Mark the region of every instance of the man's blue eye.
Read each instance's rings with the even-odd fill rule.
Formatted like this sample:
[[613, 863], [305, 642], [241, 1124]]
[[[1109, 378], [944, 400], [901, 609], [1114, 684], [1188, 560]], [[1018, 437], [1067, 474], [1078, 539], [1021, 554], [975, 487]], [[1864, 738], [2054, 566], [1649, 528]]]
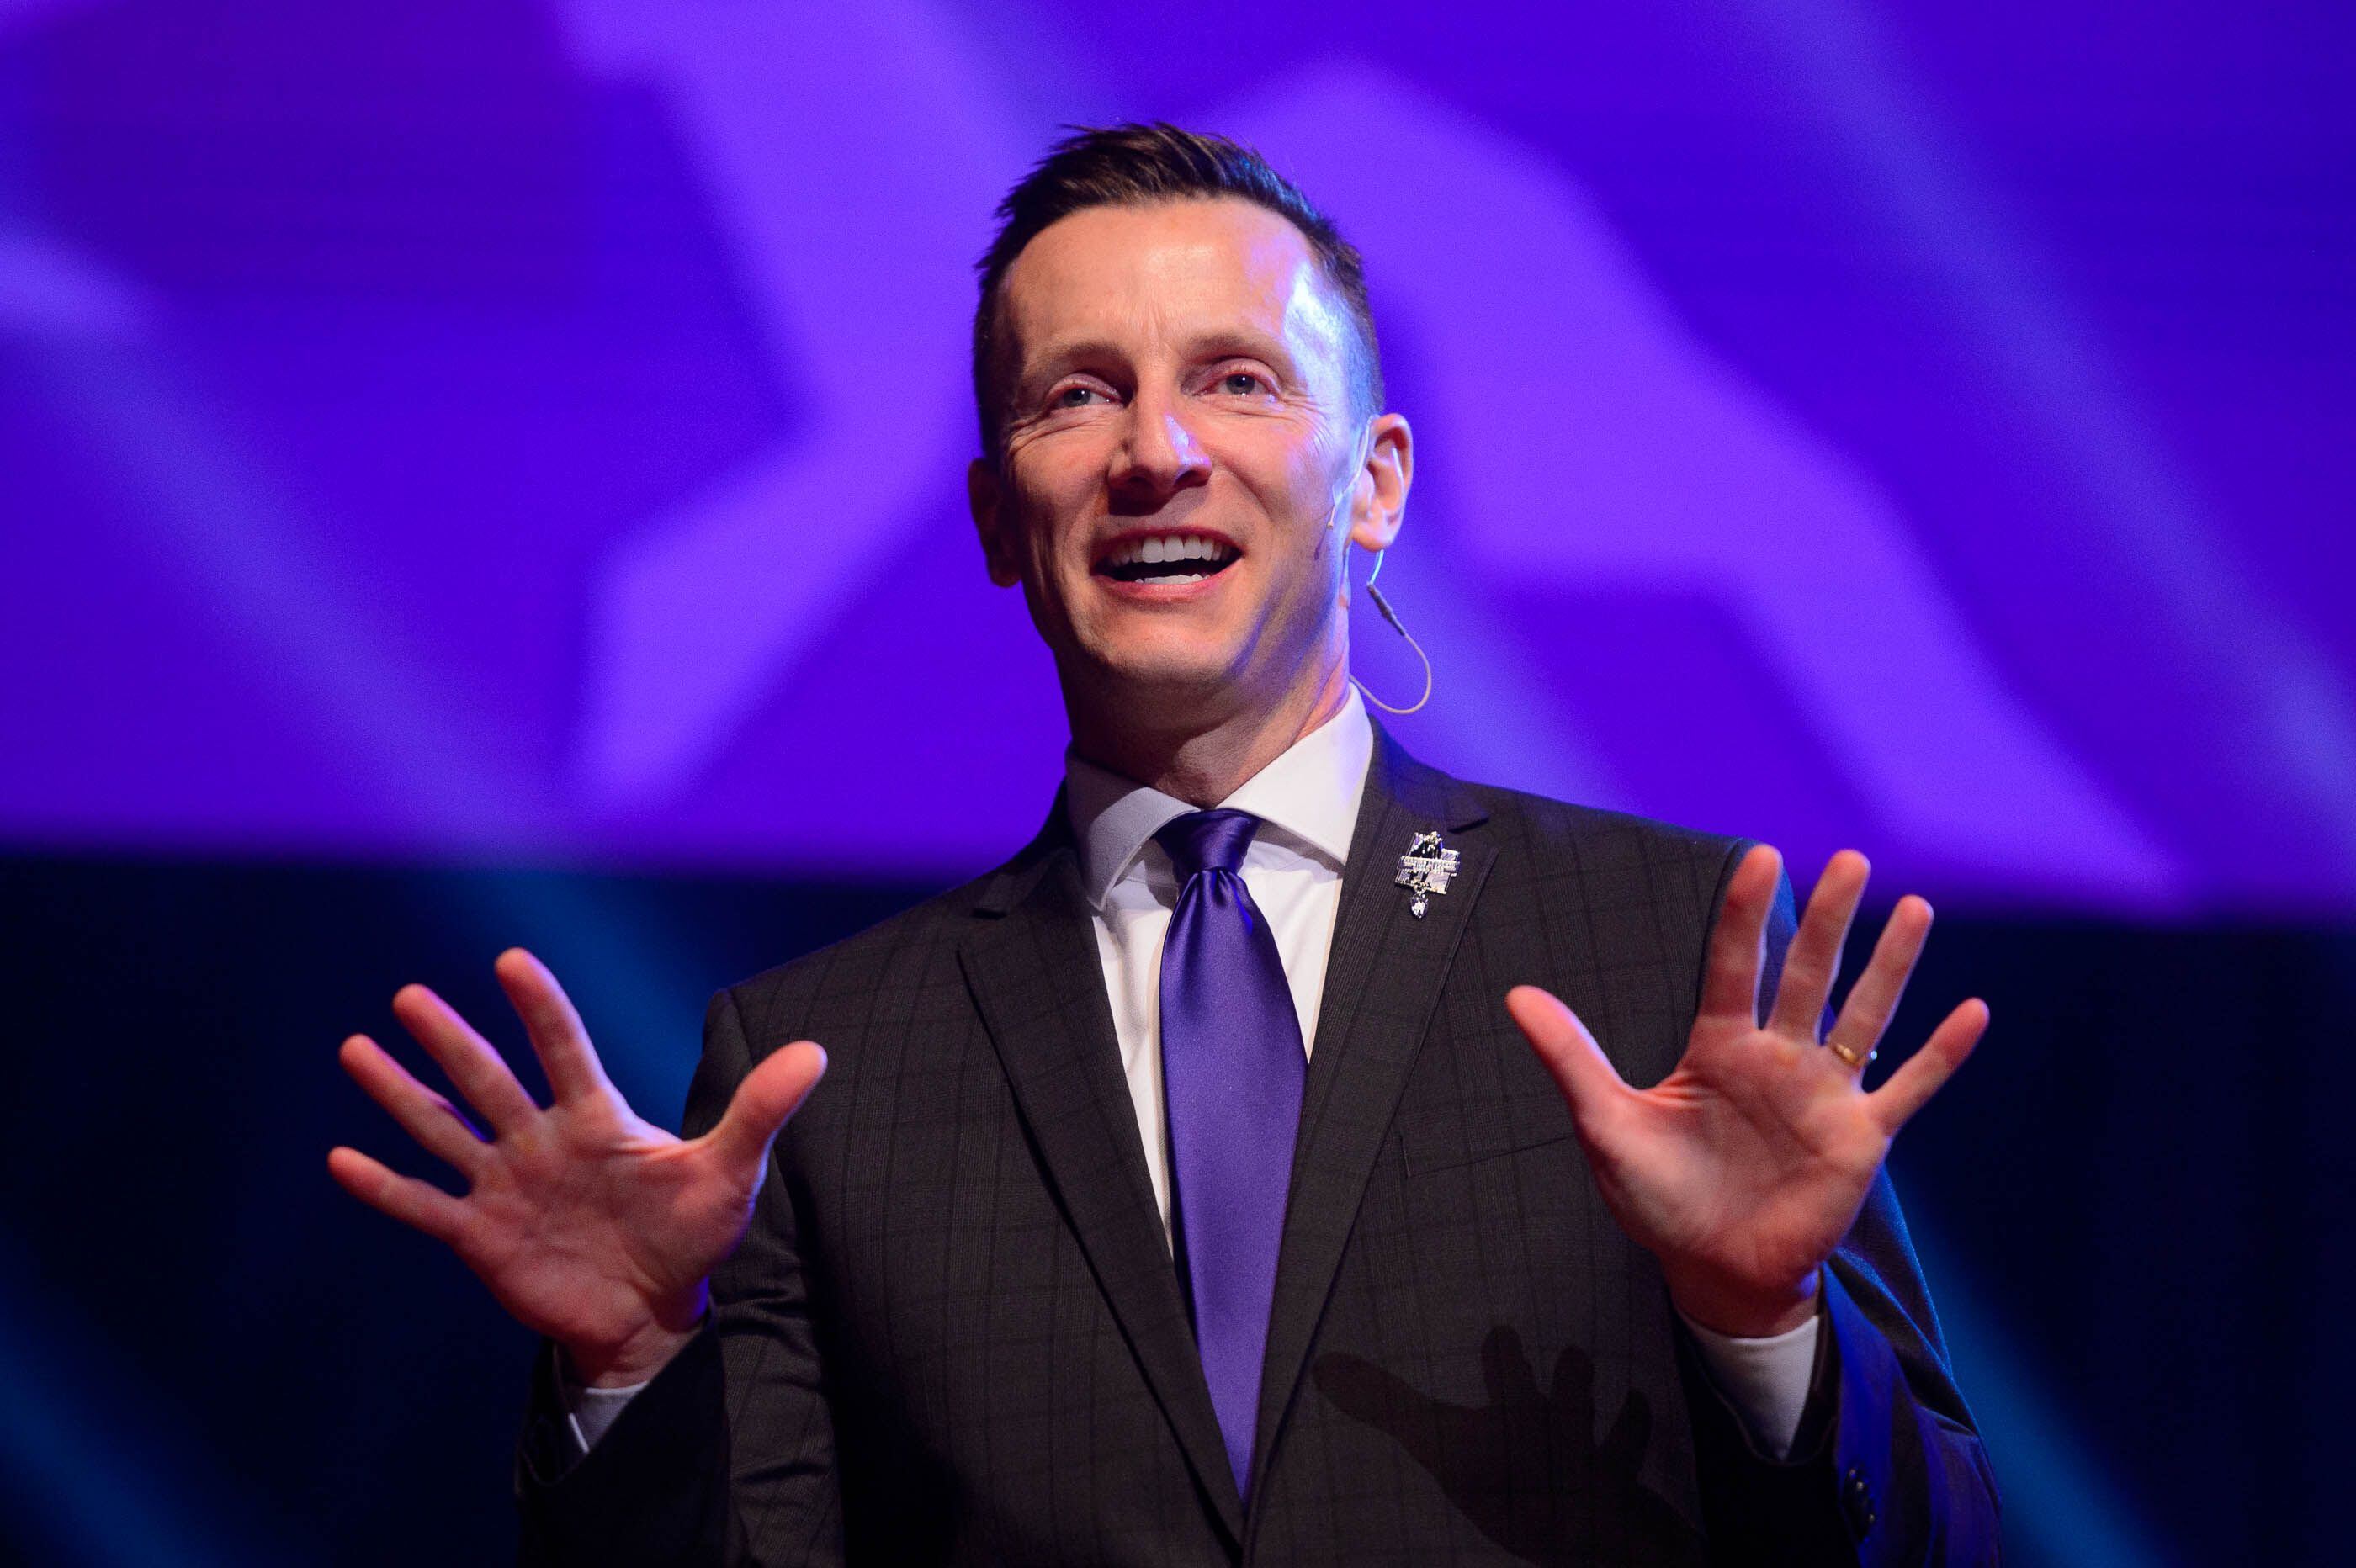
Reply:
[[1221, 379], [1222, 389], [1236, 395], [1249, 395], [1260, 389], [1261, 379], [1256, 374], [1242, 372], [1232, 372]]
[[1062, 389], [1055, 395], [1055, 404], [1059, 407], [1075, 407], [1083, 406], [1083, 400], [1098, 396], [1095, 389], [1083, 386], [1074, 386]]

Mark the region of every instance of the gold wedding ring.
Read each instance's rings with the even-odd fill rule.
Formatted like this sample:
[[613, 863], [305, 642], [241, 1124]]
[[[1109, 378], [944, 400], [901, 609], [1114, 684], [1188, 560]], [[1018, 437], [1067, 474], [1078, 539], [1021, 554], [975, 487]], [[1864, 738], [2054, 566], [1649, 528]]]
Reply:
[[1878, 1051], [1869, 1051], [1860, 1057], [1837, 1040], [1827, 1040], [1826, 1043], [1828, 1049], [1853, 1070], [1861, 1071], [1871, 1063], [1878, 1054]]

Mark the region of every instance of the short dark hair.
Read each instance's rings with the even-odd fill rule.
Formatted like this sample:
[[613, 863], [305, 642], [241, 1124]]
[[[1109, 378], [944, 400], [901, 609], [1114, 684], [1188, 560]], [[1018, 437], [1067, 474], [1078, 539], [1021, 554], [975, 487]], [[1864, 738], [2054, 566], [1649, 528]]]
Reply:
[[993, 457], [998, 454], [1003, 368], [998, 364], [997, 315], [1004, 276], [1023, 250], [1044, 230], [1065, 217], [1097, 207], [1147, 205], [1167, 200], [1231, 197], [1248, 201], [1287, 219], [1301, 232], [1345, 308], [1355, 335], [1352, 389], [1361, 418], [1381, 411], [1384, 395], [1377, 343], [1361, 257], [1331, 220], [1258, 153], [1225, 136], [1186, 131], [1163, 122], [1098, 128], [1074, 127], [1005, 197], [996, 210], [1001, 226], [979, 264], [980, 295], [972, 328], [972, 374], [983, 449]]

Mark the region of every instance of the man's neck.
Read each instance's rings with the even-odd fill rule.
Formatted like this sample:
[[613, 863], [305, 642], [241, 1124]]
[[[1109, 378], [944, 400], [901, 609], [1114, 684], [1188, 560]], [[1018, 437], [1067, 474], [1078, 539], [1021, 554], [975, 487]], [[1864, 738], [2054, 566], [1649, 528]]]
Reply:
[[1349, 694], [1345, 665], [1337, 662], [1321, 682], [1291, 691], [1273, 707], [1246, 709], [1194, 724], [1157, 729], [1138, 722], [1138, 716], [1154, 710], [1150, 699], [1119, 704], [1120, 722], [1106, 721], [1102, 714], [1084, 714], [1076, 704], [1071, 712], [1074, 751], [1085, 760], [1203, 809], [1216, 805], [1301, 740], [1340, 713]]

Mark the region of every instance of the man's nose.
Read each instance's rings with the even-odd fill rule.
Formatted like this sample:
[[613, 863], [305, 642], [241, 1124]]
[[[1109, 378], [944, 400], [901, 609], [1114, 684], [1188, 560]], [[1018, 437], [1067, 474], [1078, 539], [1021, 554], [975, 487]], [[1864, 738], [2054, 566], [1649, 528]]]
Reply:
[[1165, 401], [1141, 398], [1131, 403], [1126, 432], [1114, 455], [1108, 480], [1115, 489], [1162, 497], [1200, 481], [1209, 474], [1209, 461], [1177, 406]]

